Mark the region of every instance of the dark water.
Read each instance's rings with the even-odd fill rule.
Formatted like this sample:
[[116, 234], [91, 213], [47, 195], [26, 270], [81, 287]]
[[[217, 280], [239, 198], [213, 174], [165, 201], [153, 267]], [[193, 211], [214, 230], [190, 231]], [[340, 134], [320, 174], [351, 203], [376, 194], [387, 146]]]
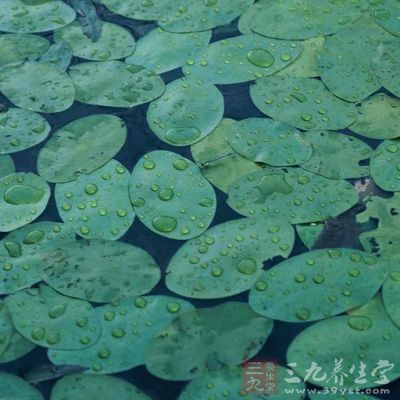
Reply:
[[[117, 115], [125, 121], [128, 129], [128, 137], [124, 146], [115, 158], [131, 171], [143, 154], [158, 149], [169, 150], [191, 159], [190, 147], [173, 147], [159, 140], [152, 132], [146, 123], [147, 104], [130, 109], [124, 109], [90, 106], [76, 103], [68, 110], [62, 113], [42, 115], [51, 123], [53, 132], [75, 119], [93, 114], [106, 113]], [[130, 229], [120, 240], [143, 248], [152, 255], [164, 272], [173, 255], [183, 242], [173, 240], [157, 235], [148, 229], [136, 219]], [[170, 400], [177, 399], [185, 382], [169, 382], [156, 378], [147, 372], [145, 367], [138, 367], [116, 375], [134, 384], [155, 400]], [[224, 117], [239, 120], [251, 117], [266, 117], [251, 102], [249, 94], [249, 83], [218, 86], [225, 98], [225, 112]], [[292, 324], [275, 322], [273, 331], [266, 344], [256, 358], [261, 359], [273, 359], [283, 366], [286, 362], [285, 355], [287, 347], [297, 334], [309, 325], [305, 323]], [[10, 372], [20, 376], [36, 366], [50, 363], [44, 349], [36, 348], [33, 352], [12, 363], [0, 365], [0, 371]], [[138, 39], [156, 26], [152, 23], [142, 23], [117, 16], [103, 10], [101, 15], [102, 19], [122, 25]], [[32, 172], [37, 173], [36, 164], [38, 153], [44, 143], [12, 155], [18, 172]], [[242, 217], [226, 205], [226, 194], [216, 189], [218, 207], [212, 226], [227, 221]], [[217, 28], [213, 35], [212, 42], [240, 34], [235, 28], [236, 22], [226, 27]], [[60, 221], [54, 201], [51, 201], [45, 211], [36, 221], [47, 220]], [[400, 392], [400, 380], [385, 387], [391, 390], [391, 395], [379, 397], [383, 399], [398, 399]], [[54, 381], [42, 383], [36, 386], [48, 400]], [[204, 307], [216, 305], [223, 301], [213, 300], [204, 301], [191, 299], [190, 301], [197, 307]], [[166, 84], [182, 76], [181, 70], [177, 70], [162, 75]], [[162, 281], [150, 294], [170, 294]], [[301, 242], [297, 239], [292, 256], [307, 251]], [[230, 300], [247, 301], [247, 292], [230, 298]], [[278, 258], [265, 263], [265, 267], [270, 267], [282, 261]], [[371, 140], [367, 143], [374, 148], [378, 145], [380, 141]], [[13, 105], [0, 95], [0, 102], [8, 106]], [[44, 36], [51, 40], [51, 33]], [[73, 59], [72, 64], [80, 61]], [[0, 233], [0, 239], [6, 235]], [[357, 136], [349, 131], [344, 132]], [[55, 184], [50, 184], [53, 190]]]

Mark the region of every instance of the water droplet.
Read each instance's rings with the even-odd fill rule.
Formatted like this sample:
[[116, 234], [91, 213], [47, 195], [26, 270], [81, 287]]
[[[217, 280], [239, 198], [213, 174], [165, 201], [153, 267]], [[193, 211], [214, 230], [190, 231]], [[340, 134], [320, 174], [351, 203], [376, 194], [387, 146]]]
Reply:
[[309, 319], [310, 317], [310, 313], [309, 309], [305, 308], [301, 308], [297, 310], [295, 314], [298, 319], [302, 321], [305, 321]]
[[180, 310], [181, 306], [179, 303], [175, 302], [169, 302], [167, 306], [167, 310], [171, 313], [176, 313]]
[[360, 331], [365, 331], [371, 328], [373, 324], [372, 320], [367, 317], [363, 316], [354, 316], [350, 318], [349, 317], [348, 324], [349, 326], [354, 329]]
[[274, 58], [272, 54], [268, 51], [264, 49], [258, 48], [260, 49], [256, 49], [250, 50], [247, 54], [247, 60], [252, 64], [256, 66], [265, 68], [269, 67], [274, 64]]
[[390, 273], [390, 275], [391, 279], [395, 281], [399, 281], [400, 283], [400, 271], [394, 271]]
[[176, 170], [178, 170], [182, 171], [187, 169], [188, 165], [189, 165], [187, 161], [183, 159], [179, 159], [174, 161], [173, 166]]
[[199, 202], [198, 204], [203, 207], [210, 207], [214, 204], [214, 200], [210, 198], [205, 198], [200, 201]]
[[146, 307], [147, 304], [147, 300], [146, 299], [142, 297], [139, 297], [135, 299], [135, 306], [138, 308], [142, 308]]
[[217, 277], [221, 276], [223, 273], [223, 269], [220, 267], [214, 267], [212, 270], [212, 276]]
[[55, 345], [59, 343], [61, 339], [60, 335], [56, 333], [54, 334], [49, 335], [47, 339], [47, 343], [50, 345]]
[[102, 348], [104, 349], [100, 349], [98, 353], [97, 353], [99, 358], [104, 359], [109, 357], [111, 353], [111, 351], [107, 348]]
[[36, 204], [42, 199], [44, 195], [44, 191], [40, 189], [29, 186], [16, 184], [12, 186], [6, 191], [4, 195], [4, 199], [7, 203], [15, 205]]
[[391, 144], [386, 147], [386, 150], [391, 153], [395, 153], [399, 150], [399, 146], [395, 144]]
[[145, 160], [143, 163], [143, 167], [147, 170], [151, 170], [155, 168], [156, 164], [153, 161], [149, 160]]
[[16, 258], [21, 256], [22, 254], [21, 250], [21, 246], [19, 243], [15, 242], [6, 242], [4, 245], [7, 250], [10, 257]]
[[98, 189], [97, 185], [93, 184], [90, 184], [86, 185], [84, 190], [86, 194], [90, 195], [94, 195], [97, 191]]
[[268, 286], [266, 282], [262, 281], [257, 281], [255, 285], [256, 290], [259, 291], [264, 291], [266, 290]]
[[23, 241], [24, 244], [35, 244], [41, 241], [44, 236], [44, 232], [40, 230], [34, 230], [27, 234]]
[[318, 274], [313, 277], [313, 279], [314, 283], [318, 284], [322, 284], [325, 280], [325, 277], [322, 275]]
[[157, 230], [160, 232], [167, 233], [174, 231], [177, 225], [177, 221], [175, 218], [167, 216], [161, 216], [154, 218], [152, 221], [152, 226]]
[[174, 193], [172, 189], [162, 189], [158, 194], [159, 199], [163, 201], [167, 201], [171, 200], [174, 196]]
[[302, 273], [295, 275], [295, 281], [298, 283], [302, 283], [306, 281], [306, 275]]
[[51, 308], [48, 314], [50, 319], [56, 319], [64, 315], [66, 311], [67, 307], [67, 304], [59, 304], [61, 305], [56, 305]]
[[45, 329], [41, 327], [37, 327], [32, 330], [31, 335], [32, 339], [38, 341], [42, 340], [45, 337], [46, 333]]
[[143, 198], [139, 198], [132, 201], [132, 206], [135, 207], [141, 207], [145, 205], [145, 200]]
[[170, 129], [166, 132], [165, 137], [170, 143], [180, 145], [190, 144], [200, 138], [201, 134], [201, 130], [195, 127], [187, 127], [183, 128], [174, 128]]
[[257, 264], [255, 260], [248, 258], [249, 259], [244, 259], [240, 261], [236, 268], [241, 273], [246, 275], [250, 275], [255, 273], [257, 269]]
[[126, 332], [125, 331], [124, 329], [120, 328], [115, 328], [111, 331], [111, 335], [115, 338], [120, 338], [124, 337]]

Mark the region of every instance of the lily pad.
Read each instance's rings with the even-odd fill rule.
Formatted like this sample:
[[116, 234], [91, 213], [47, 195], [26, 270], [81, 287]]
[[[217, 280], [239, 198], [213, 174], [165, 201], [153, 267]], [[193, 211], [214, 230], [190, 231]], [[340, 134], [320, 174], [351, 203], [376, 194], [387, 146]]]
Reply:
[[50, 400], [84, 400], [100, 398], [103, 400], [112, 400], [116, 399], [123, 400], [150, 400], [150, 398], [143, 393], [137, 388], [128, 382], [113, 376], [98, 376], [78, 374], [75, 374], [64, 377], [57, 381], [52, 390]]
[[296, 322], [313, 321], [333, 316], [367, 303], [377, 292], [387, 277], [386, 265], [370, 254], [351, 249], [324, 249], [307, 252], [284, 261], [260, 275], [258, 283], [250, 292], [249, 303], [250, 307], [259, 314], [272, 319], [290, 322]]
[[23, 357], [27, 354], [31, 352], [36, 346], [35, 344], [25, 338], [21, 335], [14, 329], [13, 329], [10, 340], [7, 347], [4, 352], [0, 356], [0, 364], [3, 364], [15, 361]]
[[204, 176], [215, 186], [223, 192], [228, 192], [230, 184], [239, 177], [248, 173], [257, 171], [262, 169], [262, 167], [235, 152], [230, 145], [227, 138], [236, 121], [232, 119], [224, 118], [213, 131], [200, 141], [191, 146], [191, 153], [194, 160], [201, 169]]
[[249, 34], [221, 40], [213, 43], [204, 51], [199, 51], [197, 55], [187, 60], [186, 65], [182, 68], [185, 75], [195, 78], [200, 78], [206, 82], [218, 84], [228, 84], [244, 82], [270, 75], [286, 67], [301, 54], [302, 48], [298, 43], [267, 38], [254, 34]]
[[7, 304], [14, 325], [20, 334], [37, 345], [49, 348], [70, 350], [79, 349], [94, 345], [98, 339], [100, 334], [100, 323], [91, 305], [87, 302], [80, 300], [70, 298], [57, 293], [52, 288], [42, 285], [35, 289], [28, 289], [10, 296], [7, 299]]
[[2, 396], [2, 399], [9, 400], [23, 400], [27, 399], [32, 400], [44, 400], [44, 398], [38, 390], [29, 384], [21, 378], [15, 375], [3, 372], [0, 372], [0, 392]]
[[160, 139], [169, 144], [177, 146], [184, 146], [192, 144], [199, 141], [212, 131], [222, 119], [224, 111], [224, 100], [222, 95], [216, 86], [204, 82], [200, 80], [193, 80], [182, 78], [169, 83], [166, 87], [166, 91], [161, 97], [150, 104], [147, 114], [147, 121], [151, 129]]
[[126, 57], [133, 53], [135, 49], [135, 41], [131, 34], [125, 29], [112, 23], [104, 22], [101, 27], [101, 34], [98, 40], [94, 41], [85, 34], [79, 22], [77, 21], [69, 25], [56, 31], [54, 37], [55, 42], [59, 44], [64, 43], [70, 48], [74, 56], [90, 60], [97, 60], [101, 61], [119, 59]]
[[384, 140], [374, 152], [371, 158], [370, 167], [371, 175], [375, 183], [382, 189], [388, 191], [400, 191], [400, 140]]
[[15, 165], [13, 160], [11, 156], [7, 155], [0, 155], [0, 179], [15, 172]]
[[147, 348], [145, 358], [147, 368], [150, 373], [162, 379], [175, 381], [190, 380], [220, 369], [226, 366], [238, 365], [255, 355], [265, 343], [273, 328], [273, 321], [259, 316], [251, 310], [247, 304], [238, 302], [227, 302], [214, 307], [198, 309], [187, 312], [178, 317], [167, 326], [159, 331], [150, 342]]
[[21, 173], [10, 174], [0, 180], [0, 232], [8, 232], [28, 224], [37, 218], [45, 209], [50, 197], [50, 189], [47, 183], [40, 177], [32, 173]]
[[262, 215], [266, 218], [277, 218], [293, 224], [322, 221], [328, 218], [337, 216], [354, 206], [358, 201], [358, 194], [351, 184], [343, 180], [335, 180], [326, 178], [299, 168], [271, 168], [246, 175], [240, 178], [231, 185], [227, 204], [242, 215], [251, 216]]
[[312, 144], [313, 153], [310, 159], [300, 166], [304, 169], [332, 179], [346, 179], [363, 177], [369, 175], [369, 167], [360, 165], [360, 162], [369, 158], [372, 154], [373, 150], [364, 142], [356, 138], [337, 132], [321, 132], [306, 132], [303, 139]]
[[392, 271], [390, 272], [389, 276], [383, 286], [382, 295], [385, 308], [388, 314], [395, 324], [400, 328], [400, 306], [399, 308], [400, 300], [400, 270], [398, 266], [394, 266], [396, 267], [392, 267]]
[[113, 373], [128, 370], [144, 363], [144, 352], [151, 338], [161, 329], [181, 314], [194, 308], [191, 304], [183, 300], [167, 296], [146, 296], [142, 297], [125, 299], [120, 302], [115, 302], [96, 308], [96, 314], [100, 319], [102, 331], [100, 338], [96, 344], [88, 348], [74, 351], [49, 350], [48, 356], [55, 365], [77, 365], [89, 368], [89, 374], [102, 373], [100, 374]]
[[212, 31], [181, 33], [176, 33], [168, 32], [160, 28], [156, 28], [138, 40], [136, 50], [133, 54], [126, 58], [125, 63], [132, 64], [142, 65], [160, 74], [173, 70], [182, 66], [192, 55], [201, 50], [205, 49], [208, 45], [211, 38]]
[[8, 234], [0, 243], [0, 261], [2, 265], [0, 272], [0, 294], [11, 294], [30, 287], [41, 280], [40, 273], [40, 269], [43, 264], [42, 258], [46, 252], [56, 248], [60, 243], [66, 240], [72, 240], [75, 236], [73, 231], [60, 222], [41, 221], [27, 225]]
[[[380, 297], [376, 297], [372, 301], [360, 308], [352, 311], [348, 315], [331, 318], [312, 325], [301, 332], [290, 345], [287, 354], [287, 361], [298, 375], [305, 377], [312, 362], [316, 363], [321, 370], [322, 377], [326, 374], [325, 379], [321, 381], [321, 375], [311, 374], [308, 379], [310, 383], [328, 388], [337, 386], [338, 382], [333, 377], [329, 379], [335, 360], [342, 360], [341, 364], [342, 370], [346, 375], [340, 374], [343, 378], [343, 384], [339, 387], [359, 389], [378, 386], [378, 382], [383, 380], [381, 373], [385, 368], [378, 368], [372, 376], [371, 372], [382, 363], [388, 362], [394, 364], [392, 369], [387, 368], [385, 374], [388, 381], [396, 380], [400, 375], [399, 356], [396, 350], [400, 344], [400, 330], [393, 323], [385, 311]], [[357, 380], [361, 360], [365, 366], [365, 379]], [[349, 372], [354, 365], [353, 373]]]
[[304, 163], [311, 157], [313, 150], [309, 141], [305, 139], [304, 134], [300, 132], [292, 126], [286, 123], [272, 120], [267, 118], [249, 118], [236, 123], [232, 127], [228, 134], [228, 139], [229, 143], [234, 150], [245, 157], [254, 162], [263, 163], [274, 166], [284, 166], [300, 164]]
[[314, 222], [307, 224], [296, 224], [296, 231], [300, 239], [303, 243], [309, 250], [313, 249], [315, 243], [325, 228], [325, 224], [322, 222]]
[[327, 35], [334, 33], [355, 22], [367, 8], [368, 4], [363, 0], [346, 0], [333, 2], [330, 0], [300, 0], [295, 3], [291, 0], [280, 0], [271, 3], [268, 7], [261, 8], [257, 14], [253, 18], [251, 25], [252, 30], [264, 36], [273, 37], [280, 39], [306, 39], [318, 36]]
[[400, 6], [398, 0], [370, 0], [371, 6], [371, 13], [377, 23], [394, 35], [400, 36], [400, 24], [399, 20], [400, 14]]
[[355, 123], [350, 126], [349, 129], [365, 137], [376, 139], [392, 139], [400, 136], [400, 100], [394, 97], [389, 96], [384, 93], [378, 93], [363, 101], [358, 107], [358, 115]]
[[82, 103], [96, 105], [114, 107], [132, 107], [149, 102], [159, 97], [165, 91], [165, 86], [163, 80], [153, 72], [141, 66], [127, 64], [123, 62], [114, 60], [115, 61], [89, 62], [76, 64], [70, 68], [70, 76], [76, 88], [76, 100]]
[[0, 66], [15, 63], [27, 61], [33, 61], [46, 52], [50, 45], [49, 41], [45, 38], [41, 36], [29, 34], [2, 34], [0, 37]]
[[8, 346], [10, 342], [12, 336], [13, 328], [12, 322], [7, 308], [4, 302], [0, 299], [0, 357], [4, 353]]
[[240, 17], [238, 21], [238, 29], [240, 33], [245, 34], [249, 34], [253, 33], [252, 29], [251, 28], [251, 23], [255, 15], [259, 12], [261, 8], [266, 7], [267, 7], [275, 0], [258, 0], [250, 6]]
[[189, 239], [198, 236], [207, 229], [213, 219], [216, 208], [216, 197], [212, 186], [202, 175], [200, 169], [191, 161], [175, 153], [164, 151], [154, 151], [143, 156], [136, 165], [132, 173], [130, 184], [130, 193], [132, 204], [139, 219], [147, 228], [160, 235], [179, 240]]
[[250, 289], [262, 273], [263, 262], [277, 256], [288, 257], [292, 250], [294, 242], [294, 230], [288, 223], [271, 221], [267, 222], [261, 219], [249, 219], [245, 218], [226, 222], [215, 226], [208, 230], [200, 236], [186, 242], [175, 254], [171, 260], [166, 271], [166, 286], [173, 292], [186, 297], [207, 299], [228, 297]]
[[44, 281], [50, 286], [59, 292], [67, 296], [79, 298], [92, 302], [106, 303], [111, 302], [117, 298], [142, 295], [150, 291], [158, 282], [160, 278], [160, 270], [151, 256], [145, 251], [138, 247], [133, 246], [128, 243], [94, 239], [96, 240], [81, 240], [62, 243], [43, 257], [44, 261], [41, 275]]
[[62, 72], [65, 72], [70, 64], [72, 59], [72, 53], [68, 46], [64, 43], [60, 43], [58, 44], [53, 44], [49, 47], [48, 51], [40, 56], [37, 61], [40, 63], [47, 63]]
[[[86, 238], [99, 238], [115, 240], [123, 236], [133, 223], [135, 216], [129, 196], [129, 183], [130, 175], [128, 170], [116, 160], [111, 160], [102, 167], [86, 175], [80, 175], [76, 181], [56, 184], [55, 197], [57, 208], [62, 220], [68, 225], [74, 228], [76, 234]], [[115, 132], [111, 131], [110, 133], [114, 136]]]
[[73, 9], [61, 1], [54, 0], [40, 4], [30, 5], [21, 0], [2, 0], [2, 9], [0, 12], [0, 30], [5, 32], [28, 33], [51, 31], [64, 26], [72, 22], [75, 18], [75, 13]]
[[247, 10], [254, 2], [254, 0], [208, 0], [204, 1], [190, 0], [179, 0], [172, 2], [167, 2], [166, 7], [161, 8], [162, 12], [158, 22], [161, 27], [166, 30], [172, 32], [192, 32], [209, 30], [215, 27], [228, 24]]
[[78, 179], [81, 174], [88, 174], [107, 163], [111, 158], [117, 154], [124, 144], [127, 136], [127, 130], [123, 121], [119, 118], [115, 116], [106, 114], [97, 114], [75, 120], [55, 132], [39, 153], [37, 165], [39, 173], [42, 176], [49, 182], [70, 182]]
[[328, 129], [341, 129], [345, 128], [355, 121], [356, 113], [356, 109], [354, 105], [346, 102], [332, 95], [326, 88], [321, 81], [311, 78], [303, 78], [288, 76], [272, 76], [257, 80], [255, 84], [250, 87], [250, 91], [251, 99], [259, 110], [272, 118], [289, 123], [301, 129], [307, 130]]
[[51, 129], [50, 124], [40, 115], [30, 111], [16, 108], [10, 108], [5, 112], [0, 114], [0, 154], [6, 154], [21, 151], [32, 147], [46, 139]]

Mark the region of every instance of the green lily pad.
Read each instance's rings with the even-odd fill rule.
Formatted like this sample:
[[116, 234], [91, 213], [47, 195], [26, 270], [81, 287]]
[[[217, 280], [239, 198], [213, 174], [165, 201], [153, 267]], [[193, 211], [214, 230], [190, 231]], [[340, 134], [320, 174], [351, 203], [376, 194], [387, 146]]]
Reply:
[[29, 34], [2, 34], [0, 37], [0, 66], [15, 63], [34, 60], [47, 51], [50, 45], [49, 41], [45, 38], [41, 36]]
[[324, 83], [333, 94], [347, 101], [354, 102], [360, 101], [379, 89], [381, 86], [370, 64], [378, 49], [381, 33], [378, 29], [373, 29], [370, 27], [360, 27], [356, 26], [345, 29], [326, 39], [324, 46], [320, 54], [319, 63], [319, 69], [321, 78]]
[[48, 357], [55, 365], [77, 365], [91, 369], [87, 372], [91, 374], [99, 373], [103, 374], [120, 372], [144, 364], [144, 356], [145, 350], [151, 338], [161, 329], [181, 314], [194, 308], [191, 304], [183, 300], [167, 296], [144, 296], [146, 297], [131, 298], [105, 305], [96, 308], [96, 314], [100, 319], [102, 331], [100, 338], [96, 344], [88, 348], [74, 351], [49, 350]]
[[75, 120], [55, 132], [39, 153], [37, 167], [40, 175], [50, 182], [56, 182], [60, 183], [74, 181], [82, 174], [88, 174], [107, 163], [111, 158], [117, 154], [124, 144], [127, 136], [127, 130], [123, 121], [119, 118], [115, 116], [106, 114], [97, 114]]
[[46, 139], [51, 129], [50, 124], [40, 115], [30, 111], [16, 108], [10, 108], [5, 112], [0, 114], [0, 154], [12, 153], [24, 150], [34, 146]]
[[75, 88], [69, 76], [48, 63], [31, 62], [27, 62], [22, 64], [6, 66], [0, 70], [0, 90], [12, 103], [19, 107], [32, 111], [48, 113], [54, 113], [63, 111], [71, 107], [75, 97]]
[[358, 107], [358, 115], [355, 123], [350, 126], [349, 129], [365, 137], [376, 139], [392, 139], [400, 136], [400, 100], [394, 97], [389, 96], [384, 93], [378, 93], [363, 101]]
[[261, 219], [249, 219], [245, 218], [226, 222], [215, 226], [208, 230], [200, 236], [186, 242], [173, 256], [166, 271], [166, 284], [169, 290], [185, 297], [200, 298], [204, 299], [229, 297], [250, 289], [262, 273], [263, 262], [277, 256], [288, 257], [292, 250], [294, 242], [294, 230], [288, 223], [271, 221], [267, 222]]
[[213, 219], [216, 208], [216, 197], [212, 186], [202, 175], [200, 169], [191, 161], [175, 153], [164, 151], [154, 151], [143, 156], [136, 165], [132, 173], [130, 184], [130, 193], [132, 204], [139, 219], [147, 228], [160, 235], [179, 240], [189, 239], [198, 236], [207, 229]]
[[191, 0], [180, 0], [172, 2], [167, 2], [166, 7], [160, 8], [163, 12], [158, 21], [159, 25], [164, 29], [171, 32], [192, 32], [208, 30], [218, 26], [222, 26], [228, 24], [247, 10], [254, 2], [254, 0], [207, 0], [203, 1]]
[[192, 58], [187, 60], [186, 64], [183, 69], [185, 75], [195, 78], [200, 78], [206, 82], [218, 84], [229, 84], [249, 81], [266, 76], [270, 75], [286, 67], [301, 54], [302, 48], [298, 43], [267, 38], [254, 34], [249, 34], [221, 40], [213, 43], [205, 50], [200, 52]]
[[87, 302], [80, 300], [70, 298], [59, 294], [51, 288], [42, 284], [36, 289], [28, 289], [7, 297], [7, 304], [14, 326], [22, 336], [36, 344], [48, 348], [72, 350], [79, 349], [94, 345], [98, 339], [100, 334], [100, 323], [91, 305]]
[[388, 191], [400, 191], [400, 140], [384, 140], [374, 152], [371, 158], [370, 167], [371, 175], [375, 183], [382, 189]]
[[161, 97], [150, 104], [147, 114], [147, 121], [152, 131], [163, 141], [169, 144], [177, 146], [184, 146], [192, 144], [199, 141], [212, 131], [222, 119], [224, 111], [224, 100], [220, 91], [214, 86], [199, 80], [193, 80], [182, 78], [169, 83], [166, 87], [166, 91]]
[[50, 189], [47, 183], [40, 177], [32, 173], [21, 173], [10, 174], [0, 180], [0, 232], [8, 232], [28, 224], [37, 218], [45, 209], [50, 197]]
[[369, 175], [369, 167], [360, 165], [360, 162], [367, 159], [371, 156], [373, 151], [367, 144], [360, 140], [351, 136], [336, 132], [306, 132], [303, 137], [307, 142], [311, 143], [313, 148], [313, 153], [311, 158], [300, 166], [304, 169], [332, 179], [346, 179], [363, 177]]
[[150, 291], [158, 282], [160, 278], [160, 270], [151, 256], [146, 251], [127, 243], [93, 239], [95, 240], [82, 240], [66, 242], [45, 255], [41, 276], [46, 283], [59, 292], [67, 296], [79, 298], [92, 302], [109, 303], [117, 298], [141, 295]]
[[71, 51], [68, 46], [64, 43], [60, 43], [58, 44], [52, 44], [49, 48], [47, 52], [41, 55], [37, 61], [40, 63], [47, 63], [62, 72], [66, 71], [70, 64], [73, 56]]
[[390, 317], [397, 326], [400, 327], [400, 306], [399, 308], [400, 300], [400, 269], [396, 265], [390, 273], [388, 278], [383, 285], [382, 294], [384, 305], [387, 312]]
[[313, 150], [309, 141], [305, 139], [304, 134], [300, 132], [292, 126], [286, 123], [264, 118], [249, 118], [236, 123], [232, 127], [228, 134], [228, 140], [231, 147], [237, 152], [252, 161], [266, 164], [274, 166], [284, 166], [300, 164], [304, 163], [311, 157]]
[[124, 380], [111, 376], [98, 376], [78, 374], [75, 374], [64, 377], [57, 381], [52, 390], [50, 400], [86, 400], [100, 398], [103, 400], [112, 400], [116, 399], [123, 400], [150, 400], [150, 398], [133, 385]]
[[252, 34], [253, 32], [251, 28], [251, 23], [255, 15], [259, 12], [261, 8], [266, 7], [267, 7], [275, 0], [258, 0], [258, 1], [252, 4], [240, 17], [238, 21], [238, 29], [240, 33], [245, 34]]
[[55, 42], [59, 44], [64, 43], [70, 48], [74, 56], [90, 60], [97, 60], [101, 61], [119, 59], [129, 56], [135, 51], [135, 41], [131, 34], [125, 29], [112, 23], [104, 22], [101, 28], [101, 34], [98, 40], [93, 41], [84, 33], [80, 23], [77, 21], [69, 25], [56, 31], [54, 37]]
[[150, 342], [147, 348], [145, 358], [147, 368], [150, 373], [162, 379], [176, 381], [195, 379], [209, 372], [218, 370], [225, 366], [238, 365], [255, 355], [265, 343], [273, 328], [273, 321], [262, 317], [253, 312], [247, 304], [238, 302], [227, 302], [214, 307], [198, 309], [187, 312], [178, 317], [167, 326], [159, 331]]
[[0, 357], [4, 353], [8, 346], [10, 342], [12, 336], [13, 328], [12, 322], [7, 308], [4, 302], [0, 299]]
[[141, 66], [131, 65], [115, 60], [114, 61], [90, 62], [76, 64], [70, 67], [70, 76], [76, 88], [76, 100], [82, 103], [94, 105], [113, 107], [132, 107], [149, 102], [161, 96], [165, 89], [164, 81], [153, 72]]
[[212, 31], [181, 33], [176, 33], [168, 32], [159, 27], [151, 31], [146, 35], [139, 39], [137, 43], [136, 51], [125, 60], [128, 64], [133, 64], [142, 65], [160, 74], [166, 72], [176, 69], [184, 65], [187, 59], [198, 51], [203, 50], [207, 47], [211, 38]]
[[0, 372], [0, 392], [3, 400], [44, 400], [44, 398], [38, 390], [29, 384], [21, 378], [15, 375], [3, 372]]
[[0, 364], [3, 364], [15, 361], [23, 357], [27, 354], [31, 352], [36, 346], [35, 344], [25, 338], [21, 335], [14, 329], [13, 329], [10, 340], [7, 347], [4, 352], [0, 356]]
[[51, 31], [67, 25], [75, 19], [75, 13], [73, 9], [63, 2], [55, 0], [40, 4], [30, 5], [20, 0], [2, 0], [2, 9], [0, 12], [0, 30], [5, 32], [28, 33]]
[[[320, 374], [311, 374], [308, 379], [310, 383], [328, 388], [338, 386], [338, 381], [333, 378], [329, 379], [335, 366], [335, 360], [342, 360], [342, 370], [347, 376], [340, 374], [343, 378], [343, 384], [339, 387], [359, 389], [378, 386], [382, 378], [381, 373], [385, 368], [375, 370], [375, 376], [371, 376], [372, 371], [378, 366], [379, 360], [394, 364], [392, 369], [387, 369], [385, 374], [389, 382], [396, 379], [400, 376], [399, 356], [396, 350], [400, 345], [400, 330], [393, 323], [385, 311], [380, 297], [376, 297], [372, 301], [360, 308], [352, 311], [348, 315], [331, 318], [312, 325], [301, 332], [290, 345], [287, 354], [288, 363], [299, 376], [305, 377], [312, 362], [316, 364], [321, 370]], [[365, 366], [365, 379], [356, 381], [361, 361]], [[354, 365], [353, 373], [349, 372]]]
[[231, 185], [227, 202], [229, 206], [239, 213], [246, 216], [263, 216], [267, 218], [277, 218], [293, 224], [322, 221], [328, 218], [337, 216], [354, 206], [358, 201], [358, 194], [351, 184], [343, 180], [335, 180], [326, 178], [299, 168], [271, 168], [246, 175], [240, 178]]
[[296, 231], [300, 239], [303, 243], [309, 250], [313, 249], [315, 243], [325, 228], [325, 224], [322, 222], [314, 222], [307, 224], [296, 224]]
[[55, 248], [62, 242], [66, 240], [72, 240], [75, 236], [73, 231], [60, 222], [41, 221], [27, 225], [8, 234], [0, 243], [0, 260], [2, 267], [0, 270], [0, 294], [11, 294], [30, 287], [41, 280], [40, 273], [40, 269], [43, 264], [42, 258], [45, 253]]
[[297, 77], [316, 77], [320, 76], [319, 65], [319, 56], [324, 45], [325, 41], [325, 37], [320, 36], [320, 37], [311, 38], [304, 41], [302, 43], [303, 50], [299, 57], [292, 63], [282, 70], [275, 75], [282, 76], [287, 75]]
[[251, 99], [259, 110], [272, 118], [289, 123], [300, 129], [308, 130], [329, 129], [341, 129], [345, 128], [355, 121], [356, 113], [356, 109], [354, 105], [346, 102], [332, 95], [326, 88], [321, 81], [310, 78], [303, 78], [287, 76], [272, 76], [257, 80], [255, 84], [250, 87], [250, 91]]
[[191, 153], [194, 160], [201, 169], [204, 176], [215, 186], [223, 192], [228, 192], [230, 184], [239, 177], [248, 173], [257, 171], [262, 169], [262, 167], [235, 152], [230, 145], [227, 138], [236, 121], [232, 119], [224, 118], [213, 131], [200, 141], [191, 146]]
[[258, 284], [250, 290], [249, 303], [250, 307], [259, 314], [272, 319], [290, 322], [296, 322], [313, 321], [333, 316], [367, 303], [376, 293], [387, 277], [386, 265], [370, 254], [351, 249], [323, 249], [304, 253], [284, 261], [265, 272], [259, 278]]
[[251, 25], [252, 30], [262, 35], [282, 39], [306, 39], [318, 36], [327, 35], [334, 33], [355, 22], [367, 8], [367, 2], [363, 0], [346, 0], [333, 2], [329, 0], [301, 0], [295, 3], [291, 0], [280, 0], [271, 3], [266, 7], [260, 9], [253, 19]]
[[7, 155], [0, 155], [0, 179], [15, 172], [15, 165], [13, 160], [11, 156]]
[[[273, 381], [277, 386], [277, 393], [263, 394], [262, 392], [258, 393], [246, 393], [244, 396], [244, 382], [245, 370], [241, 367], [234, 366], [232, 367], [227, 367], [217, 371], [210, 372], [199, 378], [195, 379], [186, 385], [184, 389], [177, 400], [191, 400], [206, 399], [210, 398], [218, 400], [229, 398], [229, 400], [241, 400], [244, 398], [247, 400], [258, 400], [262, 399], [279, 400], [300, 400], [304, 398], [302, 393], [305, 389], [304, 383], [299, 383], [295, 384], [285, 382], [282, 378], [287, 374], [284, 368], [275, 364], [273, 374], [277, 375], [277, 382]], [[255, 370], [254, 376], [260, 371]], [[292, 391], [289, 395], [289, 390]], [[252, 379], [250, 376], [248, 379]]]
[[371, 13], [377, 23], [394, 35], [400, 36], [400, 24], [399, 20], [400, 14], [400, 6], [398, 1], [394, 0], [370, 0], [371, 6]]
[[[130, 172], [116, 160], [112, 160], [103, 166], [87, 175], [80, 175], [76, 181], [57, 184], [55, 190], [55, 199], [61, 219], [75, 230], [76, 234], [86, 238], [99, 238], [115, 240], [123, 236], [133, 223], [135, 216], [129, 196], [129, 187]], [[114, 135], [114, 131], [109, 132]]]

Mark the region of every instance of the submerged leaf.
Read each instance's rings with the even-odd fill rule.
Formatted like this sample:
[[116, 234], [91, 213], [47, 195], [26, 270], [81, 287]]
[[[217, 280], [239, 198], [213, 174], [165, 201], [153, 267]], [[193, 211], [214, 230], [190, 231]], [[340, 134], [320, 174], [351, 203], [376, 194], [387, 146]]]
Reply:
[[35, 400], [44, 400], [44, 398], [38, 390], [29, 384], [21, 378], [15, 375], [3, 372], [0, 372], [0, 392], [3, 400], [20, 400], [24, 399]]

